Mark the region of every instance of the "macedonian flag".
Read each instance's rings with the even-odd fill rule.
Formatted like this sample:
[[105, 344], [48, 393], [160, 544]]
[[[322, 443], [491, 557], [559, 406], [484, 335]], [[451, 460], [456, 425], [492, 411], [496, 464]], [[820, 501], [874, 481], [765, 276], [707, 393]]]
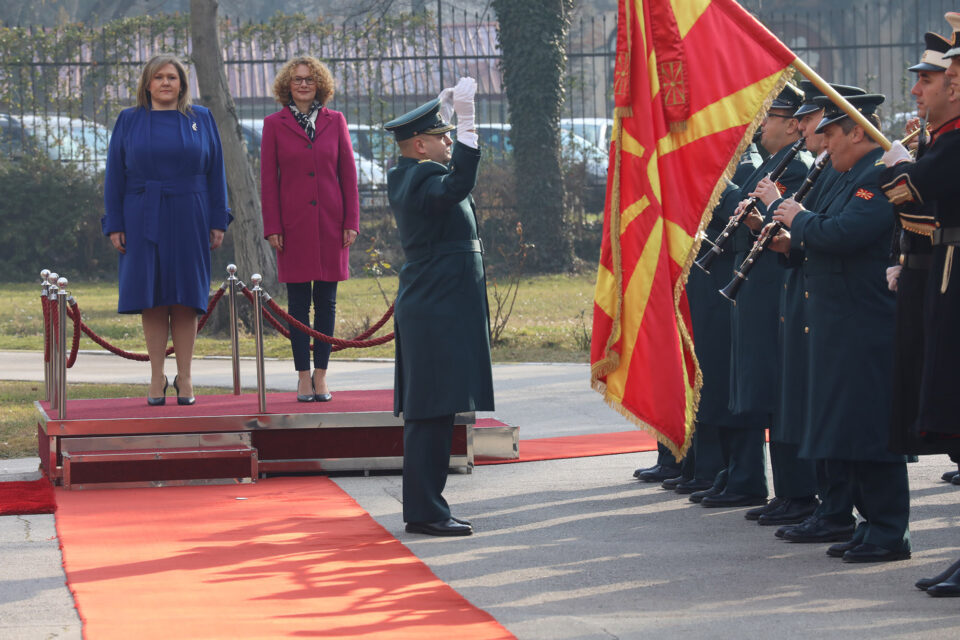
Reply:
[[769, 104], [788, 80], [795, 55], [733, 0], [620, 0], [615, 71], [615, 106], [602, 245], [595, 295], [590, 381], [610, 405], [643, 428], [649, 430], [678, 457], [684, 456], [691, 442], [702, 380], [694, 351], [685, 283], [700, 243], [700, 234]]

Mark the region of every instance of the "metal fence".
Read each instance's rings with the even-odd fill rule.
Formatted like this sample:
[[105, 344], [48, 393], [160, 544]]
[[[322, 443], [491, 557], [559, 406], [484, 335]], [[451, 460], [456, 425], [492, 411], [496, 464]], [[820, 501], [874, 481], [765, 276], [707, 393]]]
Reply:
[[[380, 124], [430, 98], [461, 75], [472, 75], [479, 80], [478, 123], [508, 122], [494, 21], [440, 2], [438, 12], [335, 25], [282, 16], [260, 24], [229, 18], [222, 23], [221, 37], [230, 89], [248, 129], [247, 140], [253, 155], [257, 144], [256, 122], [279, 107], [271, 96], [272, 80], [279, 66], [292, 56], [305, 52], [324, 58], [339, 84], [330, 107], [344, 112], [354, 131], [356, 149], [372, 162], [385, 165], [394, 152], [392, 144], [378, 133]], [[119, 110], [132, 104], [138, 74], [144, 62], [156, 52], [169, 51], [190, 59], [188, 20], [182, 16], [158, 16], [121, 21], [96, 28], [72, 25], [55, 29], [0, 27], [0, 154], [13, 155], [31, 135], [41, 139], [40, 145], [57, 158], [82, 165], [92, 174], [103, 167], [106, 136]], [[953, 0], [808, 0], [806, 10], [779, 9], [789, 3], [766, 0], [743, 0], [742, 4], [757, 15], [781, 39], [828, 80], [859, 85], [888, 95], [885, 117], [914, 110], [909, 91], [914, 78], [904, 69], [920, 57], [923, 31], [950, 32], [942, 16]], [[564, 118], [608, 118], [612, 110], [612, 77], [616, 23], [614, 12], [574, 18], [569, 37]], [[729, 42], [726, 55], [737, 56], [737, 43]]]

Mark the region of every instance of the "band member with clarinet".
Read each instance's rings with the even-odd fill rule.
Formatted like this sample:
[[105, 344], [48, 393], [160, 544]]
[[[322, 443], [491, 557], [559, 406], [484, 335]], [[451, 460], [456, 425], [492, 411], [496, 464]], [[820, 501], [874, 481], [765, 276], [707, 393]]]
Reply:
[[[780, 292], [780, 407], [770, 432], [770, 446], [775, 496], [782, 501], [779, 507], [758, 517], [759, 525], [781, 525], [776, 537], [784, 537], [791, 526], [791, 541], [800, 542], [847, 541], [852, 536], [855, 522], [851, 492], [845, 476], [831, 475], [823, 462], [800, 458], [798, 452], [805, 433], [807, 357], [804, 329], [806, 324], [803, 312], [804, 290], [802, 268], [803, 252], [797, 248], [781, 260], [787, 268], [784, 285]], [[811, 210], [821, 210], [831, 189], [841, 174], [832, 167], [824, 147], [823, 134], [814, 133], [823, 115], [823, 107], [814, 100], [823, 94], [810, 81], [801, 81], [801, 88], [804, 92], [804, 102], [795, 114], [807, 149], [818, 156], [817, 165], [801, 187], [801, 191], [808, 190], [804, 198], [798, 198], [799, 192], [792, 196]], [[772, 212], [783, 199], [774, 183], [765, 177], [754, 192]], [[840, 85], [831, 85], [842, 95], [863, 94], [861, 89]], [[761, 235], [768, 242], [773, 236], [775, 223], [770, 223]], [[820, 495], [821, 503], [817, 502], [815, 494]]]
[[[846, 471], [852, 487], [855, 506], [863, 518], [850, 541], [831, 545], [826, 554], [856, 563], [904, 560], [910, 557], [909, 516], [909, 491], [905, 457], [888, 451], [886, 445], [889, 428], [895, 298], [886, 286], [885, 273], [894, 220], [893, 207], [883, 198], [879, 186], [882, 150], [849, 115], [824, 97], [816, 99], [826, 110], [816, 132], [823, 133], [833, 166], [841, 174], [822, 213], [807, 210], [790, 198], [782, 202], [772, 216], [791, 231], [777, 236], [770, 248], [783, 252], [795, 245], [804, 251], [805, 309], [809, 362], [807, 423], [810, 435], [799, 451], [801, 457], [827, 460], [827, 464]], [[878, 127], [877, 108], [885, 99], [881, 94], [850, 96], [847, 101]]]
[[[764, 433], [777, 409], [777, 359], [769, 356], [777, 340], [777, 296], [783, 280], [783, 269], [775, 258], [766, 258], [755, 268], [750, 292], [731, 309], [731, 350], [729, 410], [738, 417], [737, 424], [721, 429], [721, 444], [728, 456], [727, 463], [728, 474], [726, 487], [722, 493], [702, 498], [701, 504], [706, 507], [733, 507], [766, 505], [768, 492], [765, 474]], [[800, 186], [812, 162], [811, 155], [800, 151], [798, 124], [793, 115], [804, 97], [795, 86], [788, 84], [773, 102], [762, 125], [761, 144], [773, 155], [729, 196], [715, 214], [723, 219], [742, 213], [743, 201], [759, 182], [792, 153], [779, 180], [785, 190], [794, 191]], [[739, 264], [752, 246], [754, 235], [744, 224], [734, 232], [726, 250], [734, 252], [734, 263]], [[756, 205], [762, 216], [767, 212], [759, 200]]]
[[[929, 448], [941, 446], [943, 451], [952, 450], [960, 435], [960, 423], [957, 419], [960, 401], [957, 391], [956, 363], [960, 353], [960, 333], [956, 330], [960, 313], [960, 283], [953, 276], [956, 248], [960, 243], [960, 208], [957, 203], [960, 192], [960, 184], [955, 175], [960, 157], [960, 119], [954, 117], [944, 122], [932, 135], [932, 144], [915, 162], [902, 144], [896, 142], [882, 157], [887, 167], [880, 175], [883, 192], [900, 212], [933, 214], [934, 227], [931, 233], [932, 259], [924, 294], [924, 320], [923, 357], [918, 413], [912, 432]], [[918, 581], [917, 586], [933, 596], [960, 596], [960, 559], [935, 577]], [[960, 93], [960, 45], [947, 51], [943, 57], [951, 61], [946, 73], [953, 95]]]

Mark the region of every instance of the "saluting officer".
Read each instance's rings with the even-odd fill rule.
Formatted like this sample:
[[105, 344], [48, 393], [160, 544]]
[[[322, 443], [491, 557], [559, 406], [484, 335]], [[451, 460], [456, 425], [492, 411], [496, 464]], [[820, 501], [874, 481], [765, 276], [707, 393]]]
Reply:
[[[881, 174], [883, 192], [903, 213], [912, 211], [934, 215], [931, 234], [932, 262], [925, 287], [924, 308], [924, 344], [918, 415], [912, 431], [930, 447], [942, 446], [945, 451], [952, 450], [960, 432], [958, 387], [956, 363], [960, 355], [960, 336], [956, 329], [960, 316], [960, 283], [953, 276], [956, 248], [960, 243], [960, 207], [956, 204], [960, 193], [960, 182], [956, 178], [956, 168], [960, 159], [960, 119], [953, 119], [939, 128], [929, 149], [913, 163], [902, 144], [896, 141], [883, 158], [888, 167]], [[960, 560], [935, 577], [918, 581], [917, 586], [936, 596], [960, 596]], [[954, 47], [943, 55], [952, 62], [946, 72], [953, 93], [960, 92], [960, 47]]]
[[[778, 366], [777, 357], [771, 357], [771, 345], [776, 345], [778, 328], [777, 302], [785, 271], [774, 256], [762, 256], [751, 273], [749, 284], [742, 289], [736, 304], [731, 309], [731, 348], [729, 409], [737, 418], [737, 425], [723, 425], [720, 434], [722, 443], [728, 454], [726, 488], [720, 494], [704, 497], [700, 504], [706, 507], [730, 507], [765, 505], [768, 491], [765, 476], [764, 431], [770, 424], [778, 403], [776, 384]], [[761, 144], [772, 154], [726, 202], [732, 203], [720, 209], [719, 215], [725, 219], [736, 212], [732, 205], [744, 200], [762, 178], [770, 173], [790, 151], [800, 136], [794, 113], [804, 98], [798, 87], [788, 84], [773, 102], [762, 124]], [[807, 152], [799, 152], [778, 181], [784, 190], [794, 191], [800, 186], [813, 159]], [[732, 238], [727, 250], [734, 253], [734, 263], [739, 265], [751, 248], [762, 220], [752, 229], [742, 224]], [[759, 202], [757, 208], [761, 215], [766, 215], [766, 208]]]
[[471, 523], [453, 517], [442, 492], [446, 482], [455, 413], [494, 409], [485, 277], [472, 193], [476, 183], [480, 156], [474, 122], [475, 80], [463, 77], [452, 90], [453, 107], [458, 117], [457, 142], [453, 145], [447, 132], [455, 129], [439, 113], [441, 99], [436, 99], [384, 125], [395, 136], [402, 156], [388, 175], [388, 193], [406, 260], [399, 274], [399, 287], [395, 305], [395, 414], [404, 416], [403, 515], [407, 531], [438, 536], [471, 535]]
[[[835, 169], [843, 174], [830, 193], [830, 200], [822, 213], [813, 213], [791, 199], [784, 201], [772, 216], [790, 229], [789, 241], [772, 245], [781, 251], [795, 244], [804, 250], [805, 298], [809, 353], [807, 437], [801, 445], [800, 456], [827, 460], [827, 464], [846, 469], [852, 486], [855, 506], [864, 519], [849, 542], [832, 545], [827, 552], [831, 557], [842, 557], [845, 562], [879, 562], [910, 558], [909, 521], [909, 491], [905, 457], [888, 452], [886, 444], [889, 427], [895, 299], [886, 286], [885, 273], [894, 220], [893, 209], [879, 190], [882, 151], [861, 126], [826, 98], [821, 99], [825, 114], [816, 132], [822, 132]], [[875, 112], [884, 99], [882, 95], [849, 96], [848, 101], [878, 127], [880, 121]]]

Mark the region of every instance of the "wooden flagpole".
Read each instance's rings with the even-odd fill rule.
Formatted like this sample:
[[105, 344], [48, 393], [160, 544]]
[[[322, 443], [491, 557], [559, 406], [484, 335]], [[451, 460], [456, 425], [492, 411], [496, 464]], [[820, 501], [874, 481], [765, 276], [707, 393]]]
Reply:
[[792, 65], [834, 103], [866, 131], [866, 133], [886, 151], [891, 147], [891, 142], [852, 105], [811, 68], [798, 57], [793, 61]]

